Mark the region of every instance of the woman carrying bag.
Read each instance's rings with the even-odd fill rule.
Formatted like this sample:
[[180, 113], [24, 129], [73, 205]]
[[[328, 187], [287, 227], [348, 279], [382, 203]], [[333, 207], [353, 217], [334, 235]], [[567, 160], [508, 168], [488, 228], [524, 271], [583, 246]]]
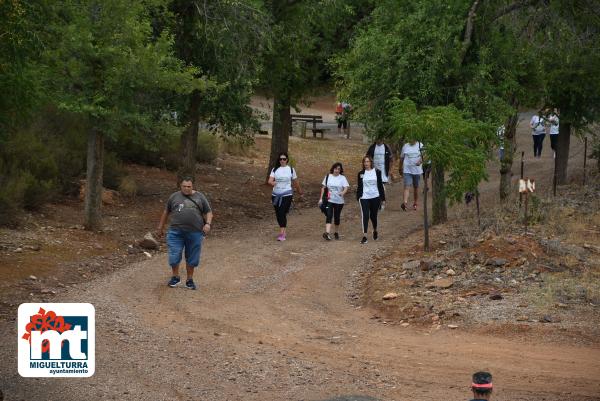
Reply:
[[280, 232], [277, 241], [286, 241], [287, 216], [293, 199], [293, 186], [300, 196], [303, 196], [297, 177], [295, 169], [288, 165], [289, 158], [287, 153], [282, 152], [279, 156], [276, 166], [272, 170], [268, 182], [273, 187], [272, 196], [272, 203], [274, 207], [278, 224], [280, 228]]
[[378, 240], [377, 223], [378, 212], [385, 204], [385, 192], [384, 190], [381, 171], [373, 167], [373, 161], [371, 157], [365, 156], [362, 161], [363, 169], [358, 174], [357, 200], [359, 201], [361, 209], [363, 236], [360, 244], [367, 244], [368, 223], [370, 219], [373, 227], [373, 239]]
[[330, 234], [332, 219], [335, 225], [334, 238], [339, 241], [339, 229], [341, 213], [344, 203], [344, 196], [347, 192], [349, 188], [349, 184], [346, 178], [343, 174], [343, 167], [341, 163], [337, 162], [332, 165], [328, 175], [324, 178], [319, 199], [318, 204], [322, 211], [326, 216], [325, 232], [323, 234], [323, 238], [328, 241], [333, 240]]

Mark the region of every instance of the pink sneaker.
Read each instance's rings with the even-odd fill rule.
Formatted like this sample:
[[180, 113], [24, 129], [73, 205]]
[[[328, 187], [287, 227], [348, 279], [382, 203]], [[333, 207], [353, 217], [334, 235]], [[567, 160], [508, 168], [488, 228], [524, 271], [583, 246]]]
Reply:
[[286, 239], [285, 234], [280, 234], [277, 238], [278, 241], [285, 241]]

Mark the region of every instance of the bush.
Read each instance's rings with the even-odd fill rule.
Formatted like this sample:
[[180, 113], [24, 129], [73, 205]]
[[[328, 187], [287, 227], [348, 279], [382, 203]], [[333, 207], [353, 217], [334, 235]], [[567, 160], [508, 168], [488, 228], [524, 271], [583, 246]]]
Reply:
[[222, 137], [222, 152], [235, 156], [249, 157], [253, 156], [253, 146], [254, 142], [252, 137]]
[[104, 157], [103, 176], [103, 186], [110, 189], [118, 190], [122, 178], [125, 174], [125, 170], [121, 162], [117, 158], [116, 154], [112, 152], [107, 152]]
[[213, 134], [209, 132], [203, 131], [198, 134], [198, 144], [196, 152], [196, 160], [201, 163], [211, 163], [218, 157], [219, 153], [219, 141], [217, 137]]
[[132, 176], [124, 176], [121, 180], [119, 187], [120, 194], [126, 197], [133, 198], [137, 195], [137, 184], [135, 180]]

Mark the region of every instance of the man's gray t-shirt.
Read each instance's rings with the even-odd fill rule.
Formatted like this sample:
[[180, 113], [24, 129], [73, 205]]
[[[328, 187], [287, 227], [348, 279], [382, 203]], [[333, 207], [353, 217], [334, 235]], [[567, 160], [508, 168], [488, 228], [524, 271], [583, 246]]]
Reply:
[[[202, 231], [203, 227], [205, 223], [202, 215], [211, 211], [210, 206], [205, 196], [199, 192], [195, 192], [187, 198], [180, 190], [172, 194], [168, 200], [165, 208], [170, 215], [170, 228], [174, 228], [186, 231]], [[191, 199], [196, 202], [196, 205]]]

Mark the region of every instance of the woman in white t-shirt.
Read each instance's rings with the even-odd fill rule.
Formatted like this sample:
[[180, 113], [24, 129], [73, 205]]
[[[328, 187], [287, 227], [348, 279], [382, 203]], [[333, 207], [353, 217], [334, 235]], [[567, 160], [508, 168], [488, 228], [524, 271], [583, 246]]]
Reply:
[[[339, 241], [339, 231], [341, 212], [344, 205], [344, 196], [347, 192], [349, 188], [349, 184], [346, 178], [343, 174], [343, 167], [341, 163], [337, 162], [332, 165], [328, 175], [323, 179], [321, 191], [318, 203], [319, 207], [324, 208], [326, 217], [325, 233], [323, 234], [323, 238], [328, 241], [332, 239], [330, 234], [331, 228], [332, 218], [335, 225], [334, 238]], [[328, 196], [326, 205], [323, 207], [323, 196], [326, 188]]]
[[548, 116], [547, 120], [550, 125], [549, 130], [549, 135], [551, 143], [551, 147], [554, 153], [553, 153], [556, 158], [556, 153], [557, 143], [559, 131], [559, 112], [557, 108], [554, 108], [552, 112]]
[[546, 134], [545, 119], [541, 109], [537, 114], [533, 115], [530, 121], [530, 127], [532, 130], [533, 145], [534, 153], [534, 157], [541, 158], [541, 155], [543, 143]]
[[295, 169], [288, 165], [289, 158], [287, 154], [282, 152], [277, 161], [278, 165], [272, 169], [268, 182], [273, 187], [272, 196], [272, 203], [274, 207], [278, 224], [280, 228], [280, 232], [277, 241], [286, 241], [287, 214], [289, 211], [293, 197], [293, 186], [301, 197], [302, 193], [297, 177]]
[[372, 157], [366, 156], [362, 159], [363, 168], [358, 174], [357, 201], [358, 199], [361, 208], [363, 236], [360, 244], [367, 244], [368, 223], [370, 219], [373, 227], [373, 239], [378, 240], [377, 223], [378, 212], [385, 203], [385, 194], [382, 177], [382, 172], [374, 167]]

